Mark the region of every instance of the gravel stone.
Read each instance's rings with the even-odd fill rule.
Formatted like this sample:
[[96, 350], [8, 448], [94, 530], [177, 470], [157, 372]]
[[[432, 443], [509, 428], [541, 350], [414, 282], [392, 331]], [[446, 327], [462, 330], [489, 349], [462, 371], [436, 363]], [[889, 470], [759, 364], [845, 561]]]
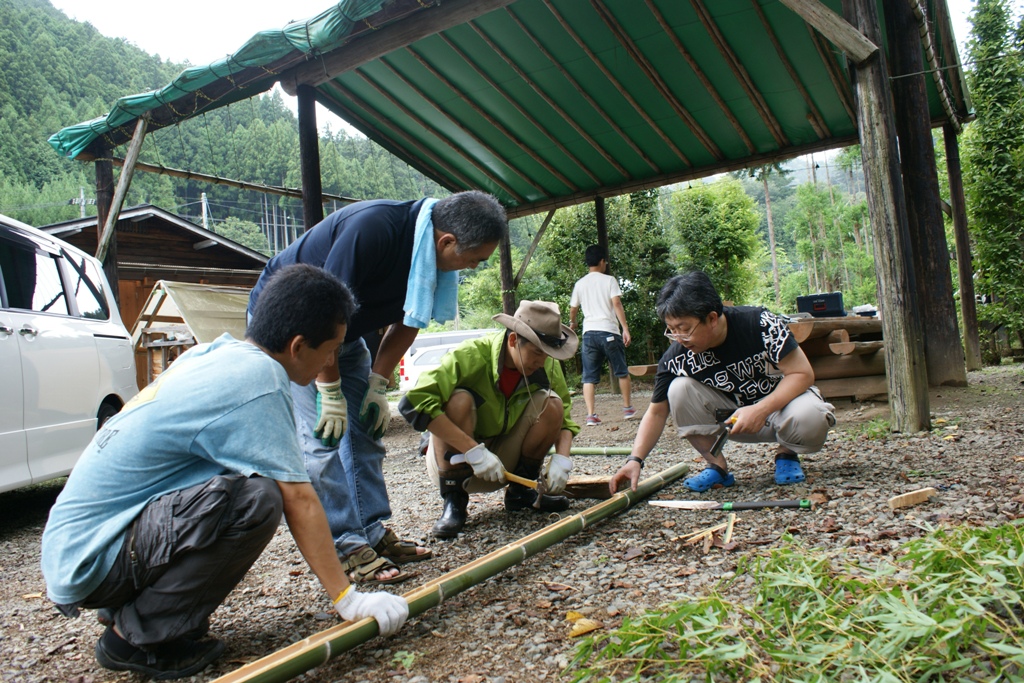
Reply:
[[[739, 511], [731, 550], [682, 544], [679, 537], [726, 520], [722, 511], [681, 511], [640, 505], [589, 528], [414, 617], [400, 634], [387, 640], [374, 639], [301, 676], [299, 680], [380, 683], [558, 681], [575, 652], [568, 612], [577, 611], [613, 629], [627, 616], [712, 589], [723, 578], [726, 596], [742, 600], [754, 586], [753, 577], [735, 575], [739, 558], [766, 555], [788, 534], [809, 547], [844, 550], [848, 558], [869, 565], [881, 558], [897, 559], [900, 545], [925, 533], [920, 525], [995, 525], [1024, 516], [1024, 370], [1016, 364], [970, 373], [968, 387], [932, 390], [933, 431], [871, 440], [863, 436], [866, 422], [888, 418], [887, 403], [836, 401], [838, 424], [821, 452], [803, 459], [807, 482], [783, 488], [774, 484], [771, 445], [727, 444], [725, 454], [738, 481], [734, 488], [694, 495], [677, 483], [654, 496], [667, 499], [748, 500], [820, 496], [824, 502], [812, 510]], [[39, 538], [61, 481], [0, 494], [0, 679], [5, 683], [140, 681], [138, 676], [101, 669], [92, 650], [103, 629], [89, 610], [78, 620], [64, 619], [47, 600], [39, 565]], [[284, 525], [254, 567], [211, 620], [211, 633], [226, 642], [225, 656], [190, 681], [207, 682], [338, 623], [327, 598], [303, 561]], [[467, 530], [455, 540], [430, 540], [429, 531], [442, 506], [436, 489], [428, 482], [417, 449], [420, 436], [395, 415], [385, 437], [389, 457], [384, 461], [394, 513], [391, 524], [402, 537], [429, 542], [435, 559], [406, 567], [419, 574], [412, 581], [384, 589], [400, 594], [545, 527], [552, 520], [578, 513], [599, 501], [574, 501], [569, 512], [552, 516], [505, 512], [501, 493], [471, 495]], [[576, 446], [631, 446], [641, 420], [621, 421], [619, 396], [599, 392], [596, 403], [604, 424], [583, 429]], [[643, 474], [648, 477], [681, 461], [698, 471], [703, 465], [691, 448], [666, 429]], [[573, 475], [612, 475], [626, 456], [575, 456]], [[928, 486], [940, 490], [935, 500], [890, 512], [889, 497]], [[650, 399], [650, 382], [634, 381], [634, 407], [644, 410]], [[578, 396], [573, 416], [581, 423], [586, 409]]]

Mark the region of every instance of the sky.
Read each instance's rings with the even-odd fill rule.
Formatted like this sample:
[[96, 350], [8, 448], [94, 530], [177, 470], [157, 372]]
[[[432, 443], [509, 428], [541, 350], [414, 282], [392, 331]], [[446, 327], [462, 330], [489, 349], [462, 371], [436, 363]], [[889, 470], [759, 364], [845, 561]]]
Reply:
[[[206, 65], [235, 51], [257, 32], [282, 27], [291, 21], [309, 19], [333, 5], [331, 0], [289, 0], [285, 2], [265, 0], [178, 0], [162, 3], [141, 3], [137, 0], [49, 0], [70, 18], [90, 23], [101, 33], [109, 37], [123, 38], [149, 53], [174, 62]], [[961, 57], [965, 54], [964, 45], [969, 29], [967, 18], [974, 0], [947, 0]], [[326, 122], [335, 131], [345, 123], [318, 104], [317, 119], [321, 130]], [[294, 110], [295, 100], [285, 95], [285, 99]]]

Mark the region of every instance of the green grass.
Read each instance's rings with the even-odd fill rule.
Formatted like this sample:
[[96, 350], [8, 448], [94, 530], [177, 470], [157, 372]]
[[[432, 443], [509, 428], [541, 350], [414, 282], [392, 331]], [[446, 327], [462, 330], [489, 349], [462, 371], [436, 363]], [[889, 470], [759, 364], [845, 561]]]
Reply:
[[1024, 613], [1021, 592], [1024, 581], [1024, 524], [1020, 520], [994, 528], [927, 529], [928, 534], [906, 545], [901, 563], [884, 560], [870, 568], [850, 562], [846, 550], [827, 552], [800, 547], [790, 538], [769, 556], [741, 562], [736, 575], [751, 574], [756, 586], [751, 598], [740, 603], [727, 598], [717, 588], [705, 597], [685, 597], [660, 611], [625, 619], [619, 629], [588, 637], [580, 643], [565, 675], [575, 683], [606, 681], [638, 682], [715, 681], [1024, 681]]
[[883, 418], [876, 418], [872, 420], [861, 424], [855, 424], [848, 427], [845, 431], [847, 438], [852, 439], [864, 439], [885, 441], [892, 433], [891, 421]]

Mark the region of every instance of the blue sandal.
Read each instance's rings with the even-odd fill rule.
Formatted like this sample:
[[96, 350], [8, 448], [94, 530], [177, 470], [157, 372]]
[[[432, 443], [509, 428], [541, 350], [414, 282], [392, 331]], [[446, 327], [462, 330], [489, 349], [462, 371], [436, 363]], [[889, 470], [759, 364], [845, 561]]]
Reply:
[[730, 487], [736, 483], [733, 474], [729, 473], [723, 477], [719, 472], [709, 466], [696, 475], [683, 481], [683, 485], [690, 490], [696, 492], [704, 492], [713, 488]]
[[799, 460], [781, 459], [777, 459], [775, 465], [775, 473], [774, 477], [776, 485], [788, 485], [802, 482], [806, 479]]

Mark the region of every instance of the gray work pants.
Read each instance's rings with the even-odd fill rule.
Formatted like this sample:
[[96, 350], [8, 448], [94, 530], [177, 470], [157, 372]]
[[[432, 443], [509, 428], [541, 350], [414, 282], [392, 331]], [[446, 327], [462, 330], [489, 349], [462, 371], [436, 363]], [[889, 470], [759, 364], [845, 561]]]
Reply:
[[[775, 442], [797, 454], [815, 453], [823, 447], [829, 428], [835, 425], [834, 407], [823, 400], [817, 388], [813, 386], [780, 410], [772, 413], [768, 418], [765, 425], [758, 433], [730, 436], [731, 441], [753, 443]], [[714, 420], [715, 409], [736, 409], [736, 403], [724, 393], [689, 377], [676, 377], [669, 386], [668, 396], [670, 411], [679, 437], [719, 435], [724, 428]]]
[[240, 475], [216, 476], [206, 483], [164, 495], [149, 504], [131, 526], [114, 565], [100, 586], [81, 604], [90, 609], [106, 608], [113, 611], [115, 624], [126, 640], [137, 647], [148, 646], [175, 640], [190, 632], [204, 630], [210, 615], [241, 580], [272, 538], [282, 516], [283, 503], [280, 489], [274, 480], [258, 477], [247, 478]]

